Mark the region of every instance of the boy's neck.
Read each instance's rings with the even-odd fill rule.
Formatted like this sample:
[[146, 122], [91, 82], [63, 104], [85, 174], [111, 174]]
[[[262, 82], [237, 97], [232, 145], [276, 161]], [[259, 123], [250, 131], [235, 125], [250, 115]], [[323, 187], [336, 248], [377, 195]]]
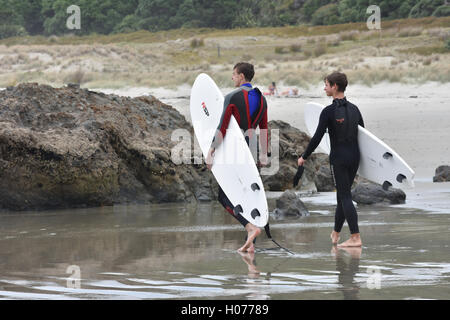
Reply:
[[337, 92], [333, 95], [333, 99], [341, 99], [345, 98], [345, 94], [342, 92]]

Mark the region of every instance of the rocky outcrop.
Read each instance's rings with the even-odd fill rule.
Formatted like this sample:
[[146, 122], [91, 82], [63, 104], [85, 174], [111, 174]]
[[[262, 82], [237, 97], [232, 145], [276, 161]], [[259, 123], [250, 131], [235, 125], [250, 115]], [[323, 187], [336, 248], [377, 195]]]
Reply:
[[175, 109], [150, 96], [131, 98], [94, 92], [74, 86], [59, 88], [35, 84], [22, 84], [15, 87], [10, 87], [0, 92], [0, 207], [15, 210], [60, 208], [108, 205], [127, 202], [176, 202], [214, 199], [217, 192], [213, 176], [204, 165], [175, 165], [171, 160], [171, 149], [175, 143], [170, 140], [174, 129], [185, 129], [192, 132], [191, 126]]
[[298, 217], [299, 216], [308, 216], [309, 212], [301, 200], [299, 196], [292, 190], [288, 190], [283, 193], [280, 198], [276, 199], [276, 207], [272, 213], [272, 216], [276, 219], [281, 219], [290, 216]]
[[[201, 160], [187, 164], [174, 164], [171, 152], [179, 141], [172, 141], [172, 135], [175, 129], [185, 129], [194, 136], [192, 127], [178, 111], [151, 96], [132, 98], [93, 92], [75, 85], [59, 88], [30, 83], [8, 88], [0, 92], [0, 207], [12, 210], [32, 210], [97, 206], [131, 202], [144, 203], [210, 201], [217, 198], [217, 184], [212, 174], [204, 165]], [[292, 183], [297, 167], [297, 159], [305, 149], [310, 139], [306, 134], [282, 121], [271, 121], [268, 129], [279, 129], [279, 156], [280, 166], [275, 175], [263, 176], [265, 188], [270, 191], [282, 191], [293, 188]], [[334, 188], [330, 183], [328, 155], [316, 153], [309, 158], [305, 166], [305, 172], [299, 186], [312, 185], [320, 191], [327, 191]]]
[[[283, 121], [269, 121], [269, 130], [278, 129], [279, 135], [279, 169], [277, 173], [269, 176], [262, 176], [263, 182], [266, 190], [273, 191], [283, 191], [289, 189], [293, 189], [293, 178], [297, 170], [297, 160], [305, 150], [311, 138], [305, 133]], [[334, 190], [334, 186], [329, 169], [329, 164], [328, 155], [321, 153], [314, 153], [308, 159], [305, 164], [305, 170], [298, 186], [297, 190], [305, 186], [312, 184], [319, 191], [327, 191]], [[272, 154], [274, 159], [276, 154]]]
[[450, 166], [442, 165], [444, 166], [439, 166], [435, 171], [435, 175], [433, 178], [433, 182], [445, 182], [450, 181]]
[[401, 189], [391, 188], [384, 190], [381, 185], [370, 182], [366, 180], [363, 182], [358, 183], [352, 191], [352, 199], [359, 204], [367, 204], [367, 205], [383, 203], [392, 204], [401, 204], [405, 203], [406, 195]]

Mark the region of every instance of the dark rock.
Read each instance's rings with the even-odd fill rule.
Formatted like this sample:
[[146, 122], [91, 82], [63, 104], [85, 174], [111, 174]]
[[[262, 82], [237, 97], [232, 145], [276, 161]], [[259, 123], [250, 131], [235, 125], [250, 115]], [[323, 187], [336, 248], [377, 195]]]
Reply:
[[80, 88], [80, 84], [72, 83], [67, 84], [67, 88], [78, 89]]
[[406, 195], [401, 189], [389, 188], [386, 192], [381, 185], [366, 181], [357, 184], [355, 188], [352, 191], [352, 199], [359, 204], [371, 204], [382, 203], [397, 204], [401, 204], [405, 203]]
[[272, 214], [277, 218], [281, 218], [289, 216], [295, 216], [293, 217], [304, 216], [308, 216], [309, 212], [301, 200], [299, 196], [297, 196], [295, 192], [291, 190], [288, 190], [283, 193], [280, 198], [276, 199], [276, 207]]
[[320, 166], [318, 170], [317, 169], [316, 174], [314, 178], [314, 182], [316, 186], [318, 192], [330, 192], [335, 190], [334, 180], [332, 174], [330, 166], [328, 160], [328, 156], [327, 158], [322, 160], [324, 162], [320, 162]]
[[[279, 129], [279, 154], [277, 159], [275, 154], [272, 154], [272, 161], [279, 161], [279, 169], [275, 174], [266, 176], [262, 175], [262, 179], [266, 190], [271, 191], [284, 191], [293, 188], [293, 178], [296, 173], [298, 165], [297, 164], [298, 159], [305, 150], [311, 138], [305, 133], [283, 121], [269, 121], [269, 127], [270, 133], [274, 129]], [[334, 185], [331, 178], [331, 174], [328, 178], [325, 173], [326, 169], [321, 169], [322, 166], [329, 168], [329, 164], [328, 155], [321, 153], [314, 153], [308, 159], [305, 164], [305, 170], [299, 184], [296, 188], [297, 190], [313, 184], [318, 191], [325, 191], [330, 189], [334, 190]], [[320, 170], [320, 175], [316, 177], [319, 172]]]
[[444, 165], [443, 166], [439, 166], [435, 171], [435, 175], [433, 178], [433, 182], [445, 182], [450, 181], [450, 166]]
[[171, 149], [178, 143], [170, 140], [174, 129], [185, 129], [193, 133], [192, 127], [178, 111], [153, 97], [125, 98], [98, 93], [72, 86], [58, 88], [32, 83], [19, 85], [0, 92], [0, 207], [15, 210], [83, 207], [132, 202], [186, 202], [216, 198], [217, 191], [212, 174], [204, 165], [176, 164], [171, 161]]

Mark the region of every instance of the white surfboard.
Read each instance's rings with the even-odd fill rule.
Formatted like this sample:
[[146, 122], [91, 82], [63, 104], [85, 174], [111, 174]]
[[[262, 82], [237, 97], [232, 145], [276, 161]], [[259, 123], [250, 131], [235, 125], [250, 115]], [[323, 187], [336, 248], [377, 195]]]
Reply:
[[[231, 202], [243, 216], [251, 223], [259, 227], [263, 227], [267, 224], [269, 216], [267, 201], [263, 184], [250, 149], [247, 144], [244, 136], [235, 118], [232, 115], [225, 137], [219, 147], [216, 149], [212, 167], [212, 172], [218, 183]], [[224, 97], [220, 90], [212, 79], [207, 74], [200, 74], [196, 79], [191, 90], [190, 105], [191, 118], [195, 133], [203, 154], [206, 157], [223, 112]]]
[[[358, 143], [361, 155], [358, 173], [361, 176], [371, 181], [383, 185], [386, 189], [389, 185], [397, 188], [414, 187], [414, 180], [415, 173], [410, 167], [395, 151], [365, 128], [358, 126]], [[306, 104], [304, 111], [305, 115], [305, 122], [310, 135], [313, 136], [318, 126], [320, 114], [325, 106], [317, 103], [311, 102]], [[329, 154], [331, 149], [330, 139], [327, 132], [318, 146]]]

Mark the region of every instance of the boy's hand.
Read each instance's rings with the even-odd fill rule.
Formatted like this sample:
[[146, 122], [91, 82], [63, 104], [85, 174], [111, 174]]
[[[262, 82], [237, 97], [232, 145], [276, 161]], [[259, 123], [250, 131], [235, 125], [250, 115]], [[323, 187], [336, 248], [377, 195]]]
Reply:
[[210, 148], [208, 152], [207, 157], [205, 161], [209, 170], [213, 169], [212, 168], [214, 156], [215, 149], [214, 148]]

